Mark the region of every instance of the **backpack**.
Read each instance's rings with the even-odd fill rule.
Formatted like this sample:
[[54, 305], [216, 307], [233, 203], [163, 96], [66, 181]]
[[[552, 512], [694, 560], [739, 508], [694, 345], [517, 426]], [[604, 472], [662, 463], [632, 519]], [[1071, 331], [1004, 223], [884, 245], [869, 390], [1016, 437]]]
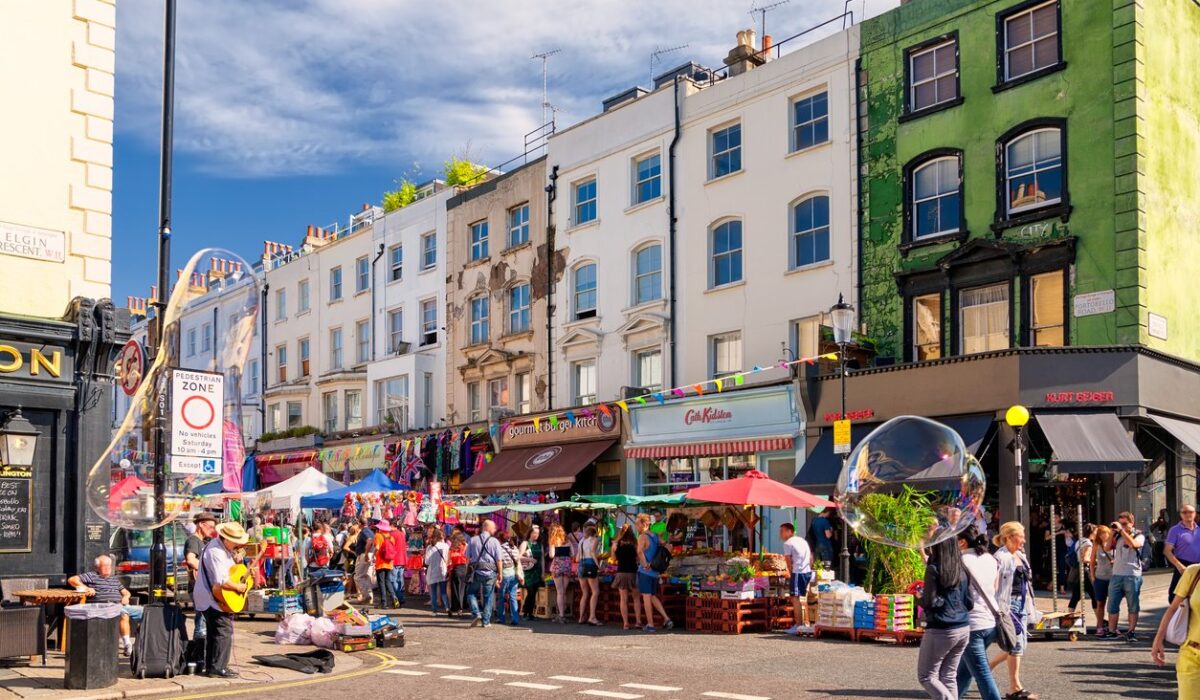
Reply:
[[319, 567], [327, 567], [330, 561], [329, 544], [327, 539], [323, 536], [316, 536], [312, 539], [311, 550], [311, 563]]
[[650, 569], [659, 574], [666, 572], [670, 565], [672, 556], [668, 548], [662, 545], [658, 538], [651, 539], [655, 546], [654, 553], [649, 564]]
[[399, 547], [399, 544], [395, 537], [389, 533], [383, 533], [382, 548], [376, 552], [377, 560], [385, 564], [389, 563], [393, 564], [399, 561], [402, 557]]

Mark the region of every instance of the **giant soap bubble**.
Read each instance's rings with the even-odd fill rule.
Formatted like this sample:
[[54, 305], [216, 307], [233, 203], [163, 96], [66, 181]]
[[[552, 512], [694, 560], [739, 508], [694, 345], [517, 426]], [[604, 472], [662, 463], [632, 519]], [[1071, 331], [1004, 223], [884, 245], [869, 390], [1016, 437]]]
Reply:
[[[260, 293], [259, 282], [251, 266], [234, 253], [219, 249], [205, 249], [195, 254], [180, 273], [163, 314], [163, 340], [148, 369], [133, 363], [144, 377], [129, 396], [122, 387], [123, 366], [114, 368], [118, 419], [111, 442], [89, 472], [86, 491], [89, 505], [101, 518], [117, 527], [142, 530], [158, 528], [190, 510], [193, 485], [221, 476], [226, 469], [240, 470], [245, 451], [241, 434], [243, 383], [242, 372], [254, 341]], [[160, 510], [154, 496], [155, 432], [160, 426], [165, 432], [166, 495]], [[178, 375], [178, 382], [189, 382], [189, 392], [205, 395], [204, 400], [192, 399], [171, 404], [173, 372], [191, 372]], [[183, 423], [195, 428], [177, 444], [171, 444], [171, 423]], [[211, 260], [213, 269], [198, 274], [199, 265]], [[212, 449], [214, 432], [221, 444], [214, 459]]]
[[901, 416], [888, 421], [873, 431], [853, 449], [839, 478], [836, 495], [843, 517], [859, 536], [884, 544], [915, 549], [927, 547], [954, 536], [971, 525], [979, 514], [984, 497], [985, 479], [980, 463], [969, 454], [959, 434], [950, 427], [923, 417]]

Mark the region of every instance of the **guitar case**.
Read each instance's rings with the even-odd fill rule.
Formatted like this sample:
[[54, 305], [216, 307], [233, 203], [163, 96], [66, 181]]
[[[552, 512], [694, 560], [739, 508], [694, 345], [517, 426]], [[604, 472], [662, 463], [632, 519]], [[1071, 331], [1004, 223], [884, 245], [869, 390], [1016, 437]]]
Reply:
[[144, 606], [143, 616], [130, 658], [131, 673], [137, 678], [169, 678], [180, 675], [183, 671], [188, 641], [184, 615], [181, 608], [174, 604], [153, 603]]

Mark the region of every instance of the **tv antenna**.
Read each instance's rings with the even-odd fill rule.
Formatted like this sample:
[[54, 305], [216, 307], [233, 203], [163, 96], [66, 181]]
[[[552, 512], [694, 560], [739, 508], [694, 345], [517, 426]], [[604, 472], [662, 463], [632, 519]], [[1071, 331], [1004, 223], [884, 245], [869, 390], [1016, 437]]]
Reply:
[[649, 84], [652, 90], [654, 81], [654, 71], [656, 63], [660, 61], [662, 56], [671, 53], [687, 48], [690, 45], [685, 43], [671, 48], [658, 48], [651, 54], [649, 76]]
[[780, 0], [778, 1], [761, 7], [755, 2], [749, 12], [752, 16], [756, 14], [760, 15], [760, 24], [761, 28], [760, 41], [766, 36], [766, 14], [771, 11], [789, 3], [791, 0]]
[[543, 114], [542, 123], [543, 127], [549, 122], [550, 116], [548, 116], [557, 110], [548, 102], [548, 61], [550, 57], [561, 52], [561, 48], [548, 51], [531, 56], [531, 60], [538, 59], [542, 61], [543, 94], [542, 105]]

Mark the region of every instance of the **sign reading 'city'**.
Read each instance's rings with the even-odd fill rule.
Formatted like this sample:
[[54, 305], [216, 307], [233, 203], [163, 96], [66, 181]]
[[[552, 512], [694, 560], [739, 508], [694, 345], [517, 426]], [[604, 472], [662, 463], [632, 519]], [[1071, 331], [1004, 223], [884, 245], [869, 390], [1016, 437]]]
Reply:
[[222, 473], [223, 446], [223, 376], [219, 374], [186, 370], [174, 370], [172, 374], [171, 409], [171, 472], [178, 474], [218, 475]]
[[61, 263], [65, 261], [66, 242], [64, 232], [26, 226], [0, 221], [0, 253], [37, 260]]

